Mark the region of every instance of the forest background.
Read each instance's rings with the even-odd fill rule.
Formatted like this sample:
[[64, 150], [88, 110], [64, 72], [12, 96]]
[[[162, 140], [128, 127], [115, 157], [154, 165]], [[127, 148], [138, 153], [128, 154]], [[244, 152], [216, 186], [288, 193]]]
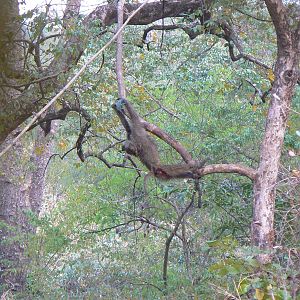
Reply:
[[[128, 98], [143, 119], [143, 126], [156, 139], [163, 164], [185, 163], [193, 159], [206, 160], [205, 166], [199, 168], [202, 206], [198, 207], [194, 180], [183, 179], [163, 181], [147, 176], [147, 169], [134, 157], [123, 158], [122, 144], [126, 138], [126, 132], [111, 106], [118, 97], [116, 69], [116, 46], [114, 42], [91, 63], [90, 58], [111, 40], [116, 31], [117, 3], [100, 3], [81, 7], [80, 0], [69, 0], [63, 5], [48, 3], [20, 13], [18, 0], [4, 2], [0, 15], [0, 222], [1, 244], [0, 253], [1, 291], [3, 299], [99, 299], [158, 299], [166, 297], [172, 299], [300, 299], [299, 221], [300, 89], [299, 61], [300, 53], [300, 7], [297, 1], [264, 0], [206, 1], [193, 0], [148, 2], [130, 21], [123, 34], [123, 69]], [[42, 114], [37, 113], [82, 69], [84, 73]], [[124, 21], [142, 4], [127, 2], [124, 11]]]

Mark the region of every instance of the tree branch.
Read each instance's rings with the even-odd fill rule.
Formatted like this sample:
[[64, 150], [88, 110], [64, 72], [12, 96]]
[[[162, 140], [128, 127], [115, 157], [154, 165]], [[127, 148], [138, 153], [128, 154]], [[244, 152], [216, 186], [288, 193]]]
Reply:
[[245, 15], [258, 21], [265, 22], [272, 22], [271, 20], [263, 19], [257, 17], [252, 15], [253, 14], [247, 13], [244, 11], [240, 9], [235, 6], [233, 6], [233, 10], [234, 9], [240, 13]]
[[270, 93], [272, 87], [267, 90], [264, 92], [263, 92], [259, 89], [257, 88], [255, 84], [254, 84], [248, 79], [246, 79], [246, 83], [247, 82], [255, 89], [254, 96], [254, 98], [257, 93], [258, 95], [261, 99], [264, 104], [266, 102], [266, 98]]
[[257, 172], [255, 169], [245, 166], [238, 164], [211, 164], [213, 165], [208, 165], [198, 170], [197, 173], [201, 177], [202, 177], [206, 175], [217, 173], [236, 173], [240, 175], [245, 176], [252, 180], [255, 180]]
[[[140, 219], [139, 220], [144, 223], [146, 223], [153, 226], [154, 227], [158, 229], [160, 229], [166, 231], [170, 233], [170, 232], [173, 233], [173, 230], [165, 227], [161, 225], [159, 225], [151, 221], [143, 216], [142, 216], [138, 218]], [[181, 240], [182, 240], [182, 236], [180, 236], [176, 231], [175, 236], [177, 237]]]
[[[200, 177], [210, 174], [217, 173], [236, 173], [249, 178], [252, 180], [255, 180], [256, 170], [249, 167], [237, 164], [214, 164], [216, 165], [211, 165], [204, 167], [200, 167], [195, 173]], [[145, 129], [153, 134], [165, 142], [178, 152], [186, 163], [192, 163], [193, 159], [192, 155], [188, 152], [182, 144], [160, 128], [154, 124], [148, 122], [141, 118], [140, 120]]]
[[[129, 25], [146, 25], [154, 22], [162, 18], [162, 11], [164, 5], [164, 18], [173, 17], [179, 17], [192, 12], [200, 8], [203, 8], [208, 5], [211, 1], [197, 0], [171, 0], [164, 3], [160, 1], [150, 2], [142, 9], [130, 20]], [[96, 20], [101, 21], [102, 26], [109, 26], [117, 22], [117, 9], [115, 5], [104, 5], [97, 8], [84, 20], [84, 24], [87, 24], [91, 22]], [[139, 3], [126, 3], [124, 6], [124, 21], [126, 21], [129, 14], [137, 9], [142, 5]]]
[[182, 222], [183, 219], [186, 214], [192, 206], [194, 202], [194, 196], [193, 196], [191, 201], [190, 202], [184, 210], [178, 217], [173, 230], [172, 232], [167, 239], [165, 245], [165, 250], [163, 268], [163, 279], [165, 287], [165, 290], [167, 287], [167, 277], [168, 261], [169, 251], [171, 243], [174, 237], [177, 233], [177, 231]]
[[22, 87], [25, 87], [26, 89], [31, 85], [36, 83], [40, 83], [46, 81], [50, 80], [48, 79], [54, 79], [58, 77], [62, 72], [54, 74], [52, 74], [48, 75], [44, 77], [38, 78], [29, 82], [17, 85], [9, 84], [1, 84], [0, 86], [3, 86], [18, 89]]
[[[217, 36], [222, 37], [228, 42], [228, 44], [229, 54], [232, 61], [237, 61], [241, 59], [242, 58], [251, 62], [257, 65], [266, 69], [272, 69], [272, 68], [256, 58], [251, 55], [247, 54], [244, 53], [242, 44], [241, 43], [238, 37], [231, 26], [226, 22], [224, 21], [220, 21], [222, 22], [219, 22], [220, 27], [222, 28], [224, 33], [220, 35], [221, 34], [216, 34]], [[234, 53], [234, 44], [240, 53], [236, 56]], [[215, 30], [211, 31], [214, 32]]]
[[[126, 91], [124, 81], [122, 64], [123, 54], [123, 33], [121, 32], [118, 36], [116, 41], [117, 45], [116, 56], [116, 70], [117, 78], [118, 90], [118, 94], [119, 98], [121, 98], [125, 99], [126, 97]], [[117, 30], [118, 30], [122, 27], [123, 23], [124, 5], [124, 0], [118, 0], [117, 4], [118, 16], [118, 23]]]
[[167, 133], [154, 124], [148, 122], [143, 119], [141, 119], [141, 121], [145, 129], [153, 134], [165, 142], [178, 152], [181, 156], [185, 162], [189, 162], [193, 160], [193, 159], [190, 153], [184, 148], [182, 144]]

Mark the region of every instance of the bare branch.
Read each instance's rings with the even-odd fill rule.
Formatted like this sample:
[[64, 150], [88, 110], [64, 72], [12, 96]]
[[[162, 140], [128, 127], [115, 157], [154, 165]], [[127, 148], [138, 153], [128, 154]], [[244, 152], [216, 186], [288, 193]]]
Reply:
[[165, 25], [155, 25], [151, 26], [144, 31], [143, 38], [143, 43], [148, 45], [147, 38], [148, 33], [152, 31], [153, 30], [157, 30], [168, 31], [172, 30], [179, 29], [183, 30], [189, 37], [192, 40], [204, 32], [198, 29], [198, 26], [202, 24], [201, 23], [199, 20], [197, 20], [188, 25], [183, 24]]
[[67, 102], [63, 102], [62, 105], [64, 107], [57, 111], [47, 113], [44, 117], [37, 120], [28, 130], [29, 131], [36, 127], [37, 126], [42, 124], [43, 123], [55, 120], [65, 120], [66, 117], [69, 112], [76, 112], [84, 118], [87, 122], [91, 122], [91, 118], [87, 112], [77, 104], [71, 104]]
[[[164, 17], [177, 17], [182, 16], [188, 12], [192, 12], [202, 7], [202, 8], [206, 6], [204, 5], [211, 2], [209, 1], [195, 0], [171, 0], [164, 3], [161, 1], [150, 2], [133, 17], [128, 23], [130, 25], [146, 25], [154, 22], [162, 18], [161, 12], [163, 11], [163, 4], [164, 6]], [[104, 5], [97, 8], [85, 19], [84, 23], [87, 24], [92, 21], [95, 20], [101, 21], [102, 26], [109, 26], [117, 22], [117, 7], [110, 5]], [[141, 5], [141, 3], [126, 3], [124, 6], [124, 21], [126, 21], [129, 14], [138, 9]]]
[[[123, 54], [123, 36], [122, 31], [118, 36], [116, 41], [117, 45], [116, 56], [116, 69], [118, 88], [118, 94], [119, 98], [123, 98], [124, 99], [126, 98], [126, 94], [124, 81], [122, 64]], [[122, 27], [123, 23], [124, 4], [124, 0], [118, 0], [117, 8], [118, 12], [118, 23], [117, 30], [118, 30]]]
[[245, 176], [252, 180], [255, 180], [257, 172], [255, 169], [245, 166], [238, 164], [211, 164], [213, 165], [208, 165], [202, 168], [197, 171], [200, 177], [211, 174], [218, 173], [236, 173], [240, 175]]
[[143, 43], [147, 44], [147, 37], [150, 31], [151, 32], [153, 30], [167, 30], [165, 31], [181, 28], [180, 25], [153, 25], [144, 30], [144, 33], [142, 39]]
[[83, 126], [82, 127], [79, 136], [76, 143], [76, 147], [78, 156], [83, 163], [85, 160], [85, 156], [83, 152], [82, 146], [84, 141], [85, 135], [88, 130], [91, 126], [90, 122], [88, 122]]
[[57, 156], [62, 160], [72, 151], [76, 149], [76, 147], [73, 147], [70, 149], [62, 155], [61, 155], [57, 153], [52, 154], [49, 158], [45, 167], [43, 175], [44, 177], [46, 173], [46, 171], [51, 160], [53, 158]]

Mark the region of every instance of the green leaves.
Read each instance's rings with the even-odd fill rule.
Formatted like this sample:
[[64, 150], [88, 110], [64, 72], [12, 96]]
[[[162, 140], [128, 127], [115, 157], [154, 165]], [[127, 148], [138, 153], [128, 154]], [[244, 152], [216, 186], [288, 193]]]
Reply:
[[[51, 160], [49, 176], [49, 195], [47, 214], [44, 218], [36, 219], [34, 224], [40, 228], [30, 242], [33, 274], [42, 296], [57, 299], [66, 297], [85, 298], [139, 299], [160, 299], [163, 295], [162, 267], [164, 262], [166, 239], [173, 232], [176, 222], [193, 195], [193, 181], [180, 181], [158, 182], [152, 178], [144, 183], [146, 169], [133, 157], [140, 174], [130, 162], [123, 168], [109, 168], [102, 162], [90, 156], [83, 165], [72, 151], [64, 160]], [[160, 127], [184, 145], [194, 158], [209, 158], [208, 164], [237, 162], [256, 168], [260, 143], [264, 131], [267, 103], [263, 103], [248, 81], [255, 83], [258, 88], [268, 91], [273, 74], [242, 60], [232, 62], [228, 52], [228, 42], [206, 33], [206, 28], [224, 19], [235, 27], [238, 38], [243, 41], [243, 51], [260, 58], [267, 64], [272, 65], [276, 49], [273, 30], [268, 22], [259, 22], [248, 14], [265, 18], [265, 8], [260, 6], [260, 2], [238, 1], [213, 1], [212, 18], [203, 25], [198, 24], [193, 30], [203, 34], [191, 41], [184, 31], [152, 31], [149, 35], [149, 50], [141, 43], [145, 27], [129, 26], [124, 34], [124, 71], [128, 97], [137, 107], [142, 116]], [[252, 214], [252, 181], [231, 174], [215, 174], [201, 178], [203, 190], [203, 208], [192, 207], [184, 218], [171, 244], [168, 260], [168, 297], [176, 299], [216, 299], [230, 295], [242, 299], [290, 299], [289, 269], [293, 264], [289, 255], [277, 255], [281, 265], [260, 266], [255, 258], [259, 251], [249, 246], [250, 226]], [[104, 56], [89, 67], [70, 93], [65, 95], [67, 101], [73, 101], [76, 94], [81, 105], [93, 118], [90, 134], [83, 147], [100, 152], [113, 143], [117, 143], [103, 154], [110, 164], [123, 162], [122, 140], [127, 136], [110, 107], [117, 96], [115, 72], [115, 48], [106, 51]], [[297, 210], [289, 204], [296, 199], [288, 187], [281, 191], [276, 222], [280, 228], [278, 241], [286, 239], [291, 246], [295, 246], [294, 232], [298, 226], [291, 223], [297, 217], [288, 215], [286, 224], [278, 217]], [[74, 113], [62, 123], [56, 136], [57, 142], [56, 153], [64, 153], [75, 145], [82, 122]], [[99, 34], [100, 23], [95, 21], [88, 33], [75, 26], [67, 31], [67, 36], [81, 36], [88, 44], [79, 66], [109, 39], [109, 35]], [[291, 118], [285, 142], [287, 156], [281, 164], [288, 162], [288, 167], [283, 168], [296, 174], [296, 156], [299, 144], [297, 114]], [[179, 163], [182, 159], [170, 146], [158, 141], [163, 163]], [[165, 20], [167, 24], [189, 25], [203, 16], [201, 10], [177, 20]], [[42, 14], [35, 19], [37, 25], [31, 34], [37, 37], [48, 17]], [[61, 56], [63, 44], [49, 48], [47, 55]], [[46, 28], [53, 31], [61, 22], [56, 19]], [[220, 36], [223, 32], [219, 26], [214, 32]], [[293, 108], [299, 112], [299, 104], [294, 101]], [[109, 33], [114, 28], [106, 28]]]

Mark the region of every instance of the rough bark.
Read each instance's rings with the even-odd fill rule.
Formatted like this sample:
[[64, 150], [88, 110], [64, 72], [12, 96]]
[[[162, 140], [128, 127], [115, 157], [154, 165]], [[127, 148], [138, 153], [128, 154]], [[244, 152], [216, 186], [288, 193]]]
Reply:
[[278, 49], [276, 65], [274, 70], [275, 78], [271, 92], [271, 99], [266, 122], [264, 138], [262, 142], [260, 154], [260, 162], [254, 187], [254, 199], [252, 229], [252, 243], [256, 246], [263, 250], [268, 250], [265, 254], [260, 255], [259, 258], [262, 263], [270, 262], [272, 258], [271, 251], [274, 244], [274, 220], [275, 206], [276, 184], [280, 161], [281, 152], [292, 98], [297, 80], [299, 69], [299, 35], [289, 27], [286, 8], [280, 0], [265, 0], [268, 10], [273, 21], [277, 36], [277, 43]]
[[[164, 2], [159, 1], [149, 2], [145, 7], [130, 20], [129, 25], [146, 25], [161, 19], [164, 17], [178, 17], [182, 16], [187, 13], [190, 13], [198, 9], [204, 9], [210, 5], [211, 1], [193, 0], [180, 0], [182, 1], [174, 0]], [[88, 23], [94, 20], [100, 20], [102, 25], [107, 26], [111, 25], [117, 22], [117, 9], [115, 5], [104, 5], [97, 8], [86, 18], [85, 23]], [[124, 5], [124, 23], [127, 19], [127, 17], [141, 5], [140, 3], [132, 4], [134, 3], [128, 4], [128, 3]], [[164, 15], [161, 14], [164, 9]]]
[[[21, 258], [21, 254], [23, 250], [23, 246], [19, 243], [11, 240], [10, 239], [22, 233], [25, 223], [26, 225], [24, 212], [28, 207], [28, 194], [26, 193], [29, 181], [28, 178], [23, 178], [23, 174], [25, 174], [25, 165], [19, 160], [23, 157], [23, 162], [26, 161], [23, 144], [19, 143], [14, 146], [14, 147], [9, 156], [5, 160], [1, 160], [0, 165], [0, 217], [1, 225], [0, 234], [1, 238], [0, 251], [0, 283], [2, 288], [9, 287], [9, 288], [18, 289], [24, 284], [24, 278], [22, 270]], [[10, 138], [8, 138], [6, 143], [10, 143]]]
[[[22, 234], [36, 230], [29, 224], [26, 212], [30, 210], [38, 215], [42, 203], [44, 187], [44, 169], [50, 155], [49, 135], [46, 139], [39, 128], [31, 157], [30, 153], [33, 144], [30, 137], [16, 144], [11, 151], [0, 159], [0, 291], [11, 290], [19, 290], [24, 287], [26, 275], [25, 265], [26, 261], [23, 252], [25, 246], [22, 240]], [[1, 2], [0, 17], [0, 101], [0, 137], [3, 132], [7, 133], [1, 138], [7, 137], [4, 142], [0, 145], [0, 149], [11, 143], [15, 133], [13, 129], [17, 128], [16, 125], [22, 123], [35, 109], [34, 102], [37, 98], [38, 89], [31, 89], [22, 93], [10, 86], [17, 84], [24, 74], [22, 49], [16, 40], [22, 39], [18, 15], [18, 1], [10, 0]], [[52, 71], [63, 70], [69, 62], [67, 56], [74, 57], [69, 53], [52, 62]], [[70, 13], [66, 10], [64, 25], [68, 27], [71, 21], [68, 17]], [[76, 9], [78, 0], [70, 0], [68, 4], [72, 5], [73, 13]], [[44, 88], [56, 86], [52, 79], [43, 85]], [[75, 38], [71, 37], [66, 43], [70, 48], [75, 42]]]
[[[24, 287], [26, 275], [26, 268], [25, 270], [26, 259], [23, 255], [24, 248], [25, 246], [22, 241], [22, 235], [30, 232], [34, 232], [35, 228], [28, 222], [27, 213], [29, 210], [38, 215], [40, 211], [42, 203], [44, 191], [44, 173], [47, 162], [51, 154], [52, 145], [50, 135], [45, 138], [42, 130], [38, 129], [34, 146], [32, 150], [32, 154], [28, 156], [30, 145], [30, 141], [24, 141], [24, 144], [18, 143], [14, 146], [13, 151], [10, 151], [5, 160], [0, 160], [0, 219], [1, 223], [0, 232], [0, 285], [5, 289], [19, 290]], [[4, 144], [0, 148], [5, 146], [5, 144], [11, 142], [9, 137]]]
[[56, 122], [52, 125], [51, 134], [46, 137], [44, 135], [44, 131], [40, 128], [37, 129], [37, 136], [35, 142], [34, 148], [30, 160], [31, 169], [32, 171], [31, 176], [31, 180], [29, 188], [29, 198], [30, 210], [37, 215], [39, 215], [43, 202], [42, 201], [44, 193], [45, 180], [46, 168], [48, 161], [53, 152], [52, 150], [53, 148], [52, 136], [55, 131], [56, 133], [57, 126]]
[[19, 78], [23, 75], [22, 54], [21, 48], [20, 44], [14, 42], [14, 40], [19, 40], [22, 36], [21, 29], [21, 25], [17, 15], [19, 15], [18, 2], [17, 0], [12, 0], [10, 1], [1, 1], [0, 20], [0, 69], [2, 72], [1, 77], [4, 77], [6, 81], [7, 79], [9, 82], [11, 78]]

